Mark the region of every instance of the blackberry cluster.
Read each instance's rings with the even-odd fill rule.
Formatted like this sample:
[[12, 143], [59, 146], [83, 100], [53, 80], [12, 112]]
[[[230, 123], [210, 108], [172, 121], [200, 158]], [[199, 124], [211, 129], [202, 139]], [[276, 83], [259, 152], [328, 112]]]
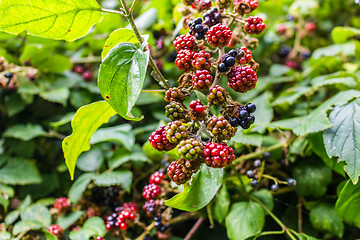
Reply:
[[227, 25], [223, 25], [219, 23], [211, 27], [209, 31], [207, 31], [207, 40], [211, 46], [216, 47], [222, 48], [228, 45], [231, 39], [232, 35], [232, 33], [230, 29]]
[[214, 137], [220, 141], [225, 140], [230, 140], [235, 134], [237, 130], [237, 128], [232, 126], [226, 118], [222, 115], [218, 117], [217, 116], [213, 116], [210, 120], [207, 125], [207, 130], [211, 131]]
[[157, 171], [151, 175], [150, 178], [149, 183], [152, 184], [160, 184], [163, 179], [164, 179], [165, 175], [164, 173], [160, 171]]
[[195, 53], [195, 52], [192, 51], [187, 49], [182, 49], [184, 50], [180, 50], [176, 58], [175, 63], [179, 70], [186, 72], [191, 71], [193, 68], [192, 64], [192, 59]]
[[182, 107], [180, 103], [174, 101], [172, 102], [171, 102], [165, 106], [165, 113], [166, 117], [167, 117], [173, 121], [176, 120], [185, 119], [186, 112], [184, 108]]
[[178, 144], [179, 142], [188, 137], [188, 134], [186, 126], [180, 121], [175, 121], [167, 124], [165, 128], [166, 133], [166, 137], [170, 143], [174, 144], [174, 146]]
[[203, 14], [203, 20], [204, 18], [203, 24], [209, 26], [207, 27], [211, 27], [217, 24], [222, 22], [222, 18], [221, 13], [219, 13], [217, 8], [215, 7], [211, 8], [213, 9], [207, 11], [207, 12]]
[[149, 217], [154, 216], [158, 210], [159, 206], [159, 204], [158, 200], [150, 199], [150, 200], [145, 202], [142, 208], [143, 208], [143, 209]]
[[184, 184], [185, 183], [191, 179], [191, 176], [199, 170], [202, 162], [200, 161], [193, 161], [182, 159], [180, 159], [176, 161], [173, 161], [170, 165], [167, 170], [168, 175], [171, 180], [178, 185]]
[[208, 102], [214, 105], [221, 105], [225, 103], [226, 101], [226, 93], [225, 89], [218, 85], [214, 85], [216, 86], [211, 87], [207, 96], [207, 98]]
[[119, 188], [114, 186], [109, 186], [111, 187], [96, 187], [92, 188], [91, 194], [93, 202], [101, 206], [108, 206], [113, 209], [119, 205], [117, 198], [120, 192], [120, 190]]
[[196, 100], [192, 101], [191, 102], [189, 105], [190, 108], [197, 113], [201, 113], [204, 112], [205, 108], [203, 104], [202, 104], [200, 100], [198, 100], [194, 101]]
[[194, 37], [190, 35], [180, 35], [182, 36], [178, 36], [173, 42], [173, 45], [178, 53], [179, 52], [182, 50], [183, 50], [187, 49], [192, 51], [196, 51], [198, 47], [197, 45]]
[[147, 200], [154, 199], [158, 198], [161, 194], [162, 192], [160, 187], [156, 184], [149, 184], [144, 187], [142, 196]]
[[67, 209], [71, 204], [70, 200], [69, 199], [64, 197], [61, 197], [56, 199], [54, 205], [52, 206], [60, 212]]
[[161, 126], [161, 127], [152, 133], [149, 138], [149, 141], [154, 148], [155, 149], [159, 151], [169, 151], [176, 147], [167, 139], [166, 134], [165, 126]]
[[240, 48], [241, 52], [242, 50], [244, 54], [239, 60], [239, 63], [242, 65], [251, 63], [253, 60], [252, 54], [250, 50], [246, 49], [248, 48], [244, 46]]
[[257, 75], [256, 73], [251, 67], [247, 66], [235, 66], [230, 72], [227, 76], [228, 78], [228, 87], [238, 92], [244, 93], [254, 88], [255, 88], [257, 81]]
[[120, 227], [119, 226], [117, 219], [118, 215], [117, 213], [113, 213], [113, 214], [107, 217], [106, 216], [105, 222], [105, 226], [107, 230], [108, 231], [112, 231]]
[[236, 58], [238, 54], [239, 53], [235, 50], [230, 50], [228, 53], [223, 56], [222, 55], [221, 61], [218, 65], [218, 71], [221, 72], [226, 72], [235, 65], [236, 61]]
[[201, 155], [202, 151], [202, 147], [200, 143], [193, 138], [188, 138], [190, 139], [183, 140], [179, 143], [178, 147], [178, 151], [182, 158], [186, 159], [187, 160], [197, 160]]
[[222, 9], [230, 7], [232, 3], [232, 0], [216, 0], [216, 2], [220, 9]]
[[179, 102], [183, 102], [185, 100], [185, 96], [184, 95], [178, 88], [174, 87], [175, 88], [169, 88], [165, 93], [165, 101], [170, 102], [174, 102], [172, 101]]
[[206, 34], [208, 30], [208, 27], [202, 25], [202, 20], [200, 17], [190, 22], [189, 23], [188, 25], [190, 29], [189, 33], [194, 36], [197, 40], [201, 40], [204, 39]]
[[245, 33], [246, 32], [250, 34], [260, 34], [266, 28], [266, 24], [264, 22], [263, 24], [263, 19], [260, 17], [256, 17], [250, 16], [247, 20], [244, 26]]
[[206, 144], [204, 149], [203, 152], [204, 161], [207, 166], [215, 168], [222, 168], [228, 165], [230, 165], [235, 158], [234, 151], [230, 146], [229, 148], [225, 142], [217, 143], [212, 143], [210, 142]]
[[213, 78], [210, 74], [208, 70], [197, 70], [194, 74], [192, 78], [192, 84], [196, 90], [205, 90], [209, 89], [209, 88], [212, 83]]
[[248, 103], [248, 104], [244, 106], [240, 106], [238, 109], [235, 117], [231, 118], [230, 122], [232, 126], [237, 127], [235, 126], [239, 126], [243, 128], [243, 129], [247, 129], [250, 128], [251, 124], [253, 124], [255, 120], [255, 118], [251, 113], [255, 112], [256, 108], [256, 105], [252, 103]]
[[61, 238], [63, 234], [64, 233], [62, 228], [58, 225], [54, 224], [52, 225], [48, 228], [48, 232], [54, 235], [58, 238]]
[[117, 224], [121, 230], [125, 230], [129, 228], [128, 227], [132, 225], [136, 217], [136, 216], [133, 212], [126, 210], [124, 210], [120, 212], [116, 220], [117, 220]]
[[167, 226], [163, 225], [163, 224], [161, 220], [161, 215], [159, 214], [158, 216], [154, 217], [154, 227], [158, 232], [162, 233], [166, 232], [169, 228], [169, 225], [165, 225]]
[[202, 50], [193, 55], [192, 65], [195, 69], [202, 70], [206, 70], [210, 69], [212, 61], [211, 59], [211, 55], [203, 50]]

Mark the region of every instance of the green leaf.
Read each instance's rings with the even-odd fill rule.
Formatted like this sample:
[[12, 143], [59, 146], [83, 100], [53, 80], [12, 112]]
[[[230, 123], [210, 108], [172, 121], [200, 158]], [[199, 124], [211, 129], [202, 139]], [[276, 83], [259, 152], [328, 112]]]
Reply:
[[220, 223], [222, 223], [225, 219], [229, 211], [230, 201], [230, 197], [227, 189], [225, 184], [223, 184], [222, 187], [216, 197], [216, 199], [214, 209], [214, 216], [216, 220]]
[[2, 0], [0, 6], [0, 17], [2, 20], [0, 24], [0, 30], [10, 33], [18, 34], [26, 30], [29, 34], [47, 38], [67, 40], [72, 41], [86, 35], [91, 26], [101, 21], [103, 17], [101, 10], [101, 8], [95, 0], [69, 0], [65, 2], [54, 0], [39, 0], [30, 2], [26, 0]]
[[[349, 90], [347, 91], [343, 91], [334, 96], [323, 103], [309, 114], [304, 116], [292, 118], [287, 119], [278, 121], [272, 123], [273, 126], [278, 127], [282, 129], [289, 129], [293, 131], [297, 135], [301, 136], [306, 134], [319, 132], [332, 127], [332, 126], [327, 116], [327, 111], [333, 106], [340, 106], [347, 103], [349, 101], [354, 98], [360, 97], [360, 92], [355, 90]], [[316, 119], [316, 121], [313, 120]]]
[[144, 153], [141, 149], [134, 148], [131, 152], [123, 148], [122, 148], [115, 150], [114, 154], [108, 162], [109, 168], [113, 170], [114, 169], [129, 161], [140, 162], [151, 162]]
[[11, 234], [9, 232], [3, 231], [1, 232], [0, 233], [0, 240], [10, 240], [11, 238]]
[[1, 192], [0, 194], [0, 205], [3, 206], [3, 207], [5, 211], [6, 213], [8, 209], [8, 207], [10, 202], [8, 197], [5, 197]]
[[356, 184], [360, 175], [360, 168], [359, 164], [360, 158], [360, 111], [360, 101], [357, 100], [340, 107], [336, 107], [330, 114], [330, 121], [333, 125], [333, 127], [325, 131], [323, 136], [324, 138], [324, 143], [327, 153], [331, 157], [339, 157], [339, 161], [344, 161], [347, 163], [344, 167], [345, 170], [354, 184]]
[[61, 105], [65, 106], [67, 105], [67, 101], [70, 95], [70, 90], [66, 88], [56, 88], [58, 89], [53, 89], [49, 91], [39, 93], [40, 97], [50, 102], [53, 102], [63, 104]]
[[118, 126], [105, 128], [98, 129], [93, 135], [91, 138], [90, 143], [94, 144], [107, 141], [116, 141], [122, 144], [123, 144], [126, 149], [131, 150], [132, 147], [135, 143], [135, 137], [132, 131], [132, 126], [129, 124], [123, 124]]
[[15, 224], [13, 229], [12, 232], [13, 235], [16, 235], [20, 233], [26, 232], [30, 230], [37, 230], [42, 228], [42, 226], [39, 222], [35, 221], [25, 220], [21, 220]]
[[50, 233], [47, 231], [43, 230], [44, 234], [45, 234], [46, 240], [58, 240], [58, 238], [54, 235]]
[[[248, 131], [244, 130], [243, 130], [239, 128], [235, 135], [231, 140], [237, 143], [247, 144], [256, 146], [261, 147], [263, 142], [263, 137], [261, 134], [253, 133], [248, 133]], [[248, 134], [244, 134], [245, 131]]]
[[144, 80], [149, 59], [149, 51], [144, 52], [139, 49], [132, 43], [120, 43], [113, 48], [105, 57], [100, 67], [98, 81], [98, 85], [102, 96], [113, 108], [119, 115], [128, 120], [135, 120], [137, 121], [142, 119], [142, 117], [138, 118], [132, 116], [131, 112], [132, 108], [135, 104], [137, 99], [140, 95]]
[[82, 228], [82, 230], [89, 230], [93, 232], [93, 236], [103, 236], [105, 235], [107, 231], [106, 232], [105, 224], [103, 219], [99, 217], [91, 217], [93, 218], [89, 218], [84, 224]]
[[105, 186], [120, 185], [127, 191], [130, 192], [130, 189], [132, 181], [132, 172], [123, 170], [122, 171], [118, 170], [120, 171], [111, 171], [113, 172], [108, 171], [96, 176], [93, 178], [95, 185], [101, 186]]
[[12, 224], [19, 218], [20, 214], [21, 213], [17, 210], [15, 210], [11, 212], [6, 215], [5, 220], [5, 224], [6, 226], [10, 226]]
[[327, 232], [335, 234], [337, 237], [341, 238], [344, 232], [344, 226], [342, 221], [337, 215], [333, 206], [324, 203], [320, 203], [310, 210], [310, 221], [314, 228], [318, 230], [323, 232]]
[[37, 168], [36, 167], [33, 162], [20, 158], [9, 158], [7, 164], [3, 167], [0, 170], [0, 182], [6, 184], [16, 185], [37, 184], [41, 183], [42, 180]]
[[83, 214], [83, 211], [74, 211], [76, 212], [71, 212], [71, 213], [65, 216], [62, 216], [57, 219], [56, 224], [60, 226], [62, 229], [66, 229], [76, 222]]
[[323, 137], [323, 133], [317, 133], [313, 134], [309, 134], [308, 139], [312, 148], [316, 155], [320, 157], [326, 165], [336, 172], [345, 177], [345, 173], [343, 167], [344, 164], [340, 163], [337, 162], [337, 158], [333, 157], [334, 158], [329, 158], [324, 145]]
[[108, 122], [111, 117], [117, 113], [104, 101], [100, 101], [82, 107], [77, 111], [71, 122], [73, 133], [69, 136], [64, 139], [62, 143], [62, 146], [66, 163], [70, 173], [71, 179], [73, 179], [76, 163], [78, 157], [82, 152], [90, 149], [90, 139], [93, 133], [104, 123]]
[[136, 36], [133, 31], [133, 30], [126, 28], [120, 28], [122, 29], [118, 29], [111, 33], [108, 39], [106, 40], [105, 45], [101, 54], [103, 60], [113, 47], [120, 43], [126, 42], [135, 44], [138, 43], [137, 37]]
[[81, 154], [78, 159], [76, 165], [79, 169], [85, 172], [92, 172], [98, 170], [103, 162], [104, 158], [103, 153], [99, 147], [94, 147], [88, 151]]
[[62, 116], [59, 120], [55, 122], [51, 122], [50, 125], [51, 126], [55, 128], [57, 128], [66, 124], [70, 122], [71, 122], [71, 121], [75, 114], [75, 112], [70, 112]]
[[170, 199], [165, 201], [165, 204], [170, 207], [176, 208], [182, 210], [192, 212], [196, 211], [206, 206], [213, 198], [220, 187], [221, 187], [223, 175], [223, 169], [210, 168], [203, 164], [199, 172], [194, 175], [192, 182], [184, 185], [184, 190]]
[[83, 174], [77, 179], [75, 181], [72, 185], [69, 191], [69, 197], [72, 203], [77, 203], [78, 201], [81, 197], [83, 193], [86, 189], [88, 185], [92, 180], [92, 179], [95, 175], [95, 173], [87, 173]]
[[335, 206], [335, 210], [339, 217], [341, 217], [346, 223], [357, 226], [359, 229], [360, 227], [360, 213], [359, 215], [360, 207], [360, 185], [359, 183], [355, 185], [349, 180], [345, 185], [341, 191], [338, 199]]
[[360, 29], [356, 28], [348, 27], [336, 27], [332, 30], [331, 35], [334, 42], [335, 43], [343, 43], [347, 41], [352, 38], [356, 37], [360, 37]]
[[255, 118], [255, 124], [254, 122], [255, 128], [254, 126], [251, 130], [253, 133], [255, 131], [260, 133], [264, 133], [266, 128], [266, 125], [271, 122], [274, 116], [273, 109], [271, 105], [270, 100], [272, 98], [272, 94], [269, 92], [265, 92], [265, 93], [256, 98], [252, 101], [257, 106], [257, 110], [254, 114]]
[[340, 55], [341, 54], [347, 56], [357, 56], [359, 53], [359, 43], [355, 41], [350, 42], [338, 44], [335, 44], [321, 48], [316, 49], [312, 54], [312, 58], [315, 59], [319, 59], [323, 57]]
[[35, 221], [41, 223], [43, 227], [49, 227], [51, 223], [51, 215], [48, 209], [48, 208], [41, 204], [34, 204], [26, 209], [24, 212], [21, 212], [21, 218], [22, 220], [26, 220]]
[[256, 197], [259, 200], [271, 211], [273, 210], [274, 206], [274, 200], [272, 195], [269, 190], [263, 189], [256, 191], [251, 194], [251, 195]]
[[287, 108], [292, 105], [302, 96], [312, 88], [300, 86], [299, 87], [289, 88], [282, 92], [279, 96], [272, 104], [274, 106], [279, 106]]
[[302, 159], [299, 164], [295, 167], [293, 171], [293, 175], [297, 182], [296, 186], [296, 190], [298, 194], [305, 196], [310, 196], [319, 197], [325, 194], [328, 185], [331, 181], [332, 173], [331, 169], [324, 165], [320, 159]]
[[255, 202], [238, 202], [233, 204], [231, 208], [230, 212], [226, 218], [226, 222], [225, 223], [227, 231], [227, 234], [230, 240], [244, 240], [261, 232], [264, 225], [265, 219], [265, 215], [263, 210], [260, 205]]
[[19, 139], [23, 141], [28, 141], [37, 137], [42, 136], [46, 136], [46, 132], [43, 129], [41, 125], [37, 125], [29, 123], [25, 125], [16, 125], [6, 129], [6, 130], [3, 135], [5, 137], [9, 137]]

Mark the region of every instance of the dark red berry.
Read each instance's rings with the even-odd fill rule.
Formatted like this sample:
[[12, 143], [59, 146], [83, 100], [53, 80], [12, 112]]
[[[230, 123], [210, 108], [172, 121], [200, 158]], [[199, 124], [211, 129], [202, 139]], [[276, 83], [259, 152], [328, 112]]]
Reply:
[[168, 175], [171, 180], [178, 185], [183, 184], [190, 180], [193, 173], [184, 171], [184, 169], [182, 165], [178, 164], [178, 161], [173, 161], [170, 165], [167, 170]]
[[69, 207], [71, 203], [70, 200], [64, 197], [61, 197], [56, 199], [54, 204], [54, 208], [58, 209], [59, 212]]
[[86, 71], [82, 74], [82, 77], [85, 81], [89, 81], [88, 82], [93, 80], [93, 76], [92, 72], [88, 71]]
[[179, 52], [182, 50], [187, 49], [192, 51], [196, 51], [197, 49], [198, 48], [194, 37], [190, 35], [180, 35], [182, 36], [178, 36], [173, 42], [173, 44], [177, 52]]
[[192, 66], [196, 69], [202, 70], [205, 69], [210, 69], [211, 65], [211, 55], [203, 50], [202, 50], [199, 52], [194, 54], [192, 62]]
[[192, 79], [192, 83], [195, 89], [200, 90], [209, 89], [209, 88], [212, 83], [213, 78], [210, 74], [208, 70], [197, 70], [193, 76]]
[[203, 18], [204, 18], [203, 24], [209, 26], [207, 27], [211, 27], [219, 23], [221, 23], [222, 19], [221, 13], [219, 13], [217, 8], [215, 7], [211, 8], [213, 9], [207, 11], [207, 12], [203, 14]]
[[316, 30], [316, 24], [313, 22], [308, 22], [307, 24], [306, 22], [305, 28], [307, 32], [311, 32], [315, 30]]
[[106, 239], [100, 236], [98, 236], [97, 235], [96, 240], [104, 240]]
[[161, 126], [161, 127], [152, 133], [149, 138], [149, 141], [154, 148], [159, 151], [168, 151], [172, 150], [175, 146], [169, 142], [169, 141], [166, 137], [166, 135], [165, 126]]
[[143, 196], [146, 200], [155, 199], [159, 197], [161, 193], [161, 189], [158, 185], [154, 184], [148, 184], [150, 185], [146, 185], [143, 190]]
[[209, 130], [217, 140], [221, 141], [224, 140], [230, 140], [235, 134], [237, 130], [237, 128], [236, 127], [232, 127], [229, 121], [222, 115], [218, 117], [217, 116], [213, 116], [210, 120], [207, 125], [207, 130]]
[[228, 86], [237, 92], [245, 93], [246, 92], [254, 88], [255, 88], [257, 81], [257, 75], [253, 69], [251, 67], [247, 66], [235, 66], [227, 76], [228, 76]]
[[245, 33], [246, 32], [250, 34], [260, 34], [266, 28], [266, 24], [264, 22], [263, 24], [263, 19], [260, 17], [254, 17], [250, 16], [247, 20], [244, 26]]
[[230, 41], [232, 36], [232, 32], [231, 31], [227, 25], [223, 25], [219, 23], [211, 27], [209, 31], [207, 33], [207, 40], [211, 46], [216, 47], [224, 47], [228, 45]]
[[192, 63], [191, 65], [192, 59], [195, 53], [193, 51], [186, 49], [183, 50], [180, 50], [176, 58], [175, 63], [179, 70], [186, 72], [192, 70], [193, 68]]
[[84, 67], [80, 66], [75, 66], [74, 68], [74, 72], [79, 73], [77, 74], [82, 74], [84, 71]]
[[207, 166], [215, 168], [222, 168], [228, 165], [230, 165], [235, 158], [234, 151], [232, 148], [228, 147], [226, 143], [224, 142], [218, 143], [212, 143], [210, 142], [206, 144], [204, 149], [203, 152], [204, 161]]
[[48, 232], [54, 235], [59, 238], [63, 235], [63, 229], [58, 225], [54, 224], [52, 225], [48, 228]]
[[258, 8], [258, 0], [234, 0], [233, 4], [235, 5], [233, 6], [237, 6], [242, 3], [248, 4], [250, 6], [250, 10], [247, 12], [245, 13], [248, 13]]
[[247, 64], [253, 61], [253, 59], [251, 51], [249, 50], [244, 46], [240, 48], [244, 53], [244, 56], [243, 57], [239, 59], [239, 63], [243, 65], [243, 64]]
[[163, 180], [165, 176], [164, 173], [158, 171], [154, 173], [150, 176], [150, 178], [149, 183], [151, 184], [155, 183], [153, 184], [160, 184], [162, 180]]

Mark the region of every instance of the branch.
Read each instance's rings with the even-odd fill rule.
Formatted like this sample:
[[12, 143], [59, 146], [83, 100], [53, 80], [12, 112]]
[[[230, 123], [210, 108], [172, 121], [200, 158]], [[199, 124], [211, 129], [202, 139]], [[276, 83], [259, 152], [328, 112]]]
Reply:
[[184, 239], [185, 240], [190, 240], [201, 225], [203, 221], [202, 217], [201, 219], [200, 217], [188, 233]]

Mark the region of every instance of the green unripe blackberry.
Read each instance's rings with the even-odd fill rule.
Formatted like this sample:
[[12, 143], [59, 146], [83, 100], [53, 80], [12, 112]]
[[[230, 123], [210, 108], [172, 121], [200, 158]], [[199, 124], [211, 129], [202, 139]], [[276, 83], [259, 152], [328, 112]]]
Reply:
[[178, 146], [178, 151], [179, 153], [184, 159], [189, 160], [197, 160], [202, 154], [202, 147], [200, 143], [193, 138], [188, 138], [190, 139], [182, 140]]
[[177, 144], [182, 140], [187, 138], [188, 136], [187, 127], [184, 125], [183, 125], [181, 121], [175, 121], [167, 124], [167, 125], [165, 128], [166, 133], [166, 137], [169, 141], [171, 143], [176, 145]]
[[185, 110], [181, 105], [180, 103], [173, 101], [166, 105], [165, 107], [165, 111], [166, 117], [167, 117], [173, 121], [183, 119], [185, 118], [186, 111]]

